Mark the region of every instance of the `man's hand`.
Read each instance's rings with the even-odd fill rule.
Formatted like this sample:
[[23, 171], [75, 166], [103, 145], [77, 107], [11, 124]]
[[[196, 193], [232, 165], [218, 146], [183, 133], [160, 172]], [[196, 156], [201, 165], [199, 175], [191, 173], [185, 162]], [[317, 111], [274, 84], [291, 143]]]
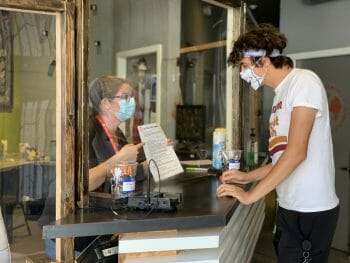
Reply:
[[237, 199], [243, 204], [248, 205], [254, 202], [251, 199], [250, 201], [250, 196], [249, 192], [244, 191], [241, 187], [231, 184], [221, 184], [217, 189], [216, 195], [219, 197], [229, 196], [233, 197]]
[[220, 181], [223, 183], [233, 183], [246, 184], [251, 182], [249, 179], [248, 173], [239, 171], [240, 170], [235, 169], [231, 169], [226, 171], [220, 177]]

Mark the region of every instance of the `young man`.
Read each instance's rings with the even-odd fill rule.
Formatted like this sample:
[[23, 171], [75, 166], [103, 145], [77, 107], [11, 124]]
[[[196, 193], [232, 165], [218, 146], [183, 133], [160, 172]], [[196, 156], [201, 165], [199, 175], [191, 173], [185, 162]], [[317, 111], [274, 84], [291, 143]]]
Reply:
[[[272, 162], [255, 170], [246, 173], [236, 170], [225, 171], [221, 177], [223, 184], [217, 188], [217, 197], [230, 196], [234, 197], [244, 204], [252, 204], [276, 188], [278, 207], [276, 220], [278, 239], [278, 262], [283, 263], [294, 262], [327, 262], [329, 252], [339, 212], [338, 199], [335, 192], [333, 151], [327, 97], [322, 82], [316, 74], [308, 70], [293, 68], [293, 61], [288, 57], [281, 54], [286, 45], [287, 38], [270, 25], [262, 25], [238, 37], [227, 62], [235, 66], [239, 66], [241, 78], [246, 81], [256, 90], [263, 85], [273, 89], [275, 93], [271, 113], [269, 127], [270, 131], [269, 152]], [[254, 181], [260, 181], [251, 191], [247, 192], [232, 183], [248, 183]]]

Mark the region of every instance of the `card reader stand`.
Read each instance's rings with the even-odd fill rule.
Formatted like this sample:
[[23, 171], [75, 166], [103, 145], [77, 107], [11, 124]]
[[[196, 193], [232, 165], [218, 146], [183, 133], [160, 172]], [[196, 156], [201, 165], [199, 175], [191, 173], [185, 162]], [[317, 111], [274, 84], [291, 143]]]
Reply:
[[179, 193], [174, 194], [170, 193], [159, 193], [153, 192], [149, 194], [146, 192], [139, 195], [133, 196], [128, 197], [128, 202], [127, 207], [132, 208], [140, 210], [149, 210], [153, 209], [154, 210], [171, 211], [175, 210], [180, 203], [181, 203], [182, 195]]

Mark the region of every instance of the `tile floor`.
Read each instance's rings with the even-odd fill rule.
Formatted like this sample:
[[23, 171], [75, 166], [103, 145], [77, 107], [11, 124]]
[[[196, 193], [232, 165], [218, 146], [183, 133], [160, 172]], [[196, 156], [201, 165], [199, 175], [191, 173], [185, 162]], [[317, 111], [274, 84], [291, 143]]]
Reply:
[[[31, 255], [39, 254], [43, 253], [45, 249], [44, 246], [44, 242], [42, 238], [42, 232], [37, 223], [37, 221], [28, 220], [29, 225], [32, 235], [28, 235], [27, 228], [23, 226], [13, 230], [13, 241], [10, 245], [11, 257], [11, 263], [22, 263], [26, 262], [26, 256]], [[13, 222], [14, 226], [22, 225], [24, 223], [24, 219], [22, 211], [20, 208], [16, 208], [14, 212], [13, 218]]]

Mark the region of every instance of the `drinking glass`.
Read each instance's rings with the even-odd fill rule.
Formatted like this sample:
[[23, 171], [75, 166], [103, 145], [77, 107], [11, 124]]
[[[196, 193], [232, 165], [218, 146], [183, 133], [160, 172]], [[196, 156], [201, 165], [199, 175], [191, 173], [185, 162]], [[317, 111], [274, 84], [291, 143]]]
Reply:
[[135, 191], [136, 182], [135, 178], [137, 167], [137, 162], [127, 161], [123, 161], [119, 163], [113, 164], [109, 168], [109, 173], [111, 188], [111, 194], [112, 198], [116, 198], [124, 196], [128, 196]]
[[199, 168], [201, 164], [201, 160], [203, 160], [207, 159], [209, 152], [209, 150], [207, 149], [199, 149], [197, 152], [199, 158], [198, 162], [197, 166], [198, 165]]
[[240, 165], [241, 153], [243, 151], [236, 149], [232, 149], [234, 150], [227, 150], [223, 151], [223, 160], [224, 166], [228, 169], [240, 169]]

